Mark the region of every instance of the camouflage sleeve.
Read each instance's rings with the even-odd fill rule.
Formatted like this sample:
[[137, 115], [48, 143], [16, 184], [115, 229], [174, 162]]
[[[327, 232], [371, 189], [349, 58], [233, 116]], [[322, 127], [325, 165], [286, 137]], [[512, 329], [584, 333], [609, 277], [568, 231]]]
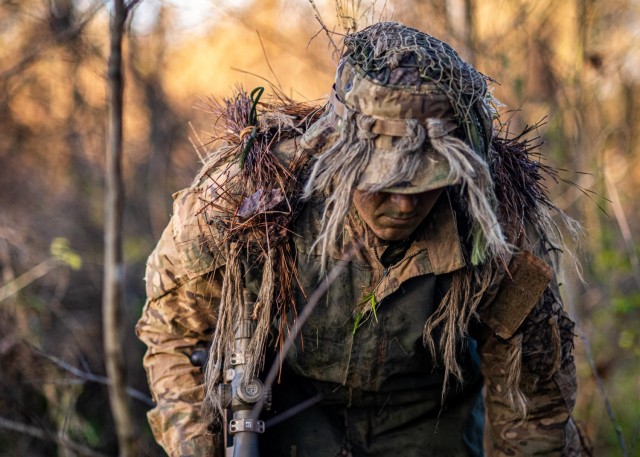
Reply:
[[[147, 299], [142, 315], [136, 327], [137, 336], [148, 346], [144, 361], [150, 388], [157, 406], [148, 412], [149, 423], [156, 439], [170, 456], [218, 456], [219, 440], [211, 434], [202, 408], [204, 395], [204, 381], [202, 371], [190, 363], [189, 355], [196, 349], [206, 347], [215, 324], [215, 313], [220, 294], [221, 274], [212, 261], [206, 262], [206, 251], [198, 259], [199, 263], [188, 259], [196, 250], [205, 248], [182, 231], [189, 227], [195, 228], [193, 224], [185, 224], [185, 214], [192, 214], [188, 194], [179, 195], [174, 206], [174, 216], [147, 263], [146, 281]], [[193, 241], [185, 244], [185, 238]]]
[[481, 317], [493, 331], [481, 350], [482, 366], [486, 390], [485, 400], [487, 419], [486, 444], [488, 455], [496, 457], [521, 455], [534, 456], [583, 456], [579, 435], [571, 414], [576, 400], [576, 376], [573, 355], [574, 324], [563, 309], [553, 272], [540, 258], [524, 250], [510, 265], [509, 275], [505, 275], [489, 308], [481, 313]]

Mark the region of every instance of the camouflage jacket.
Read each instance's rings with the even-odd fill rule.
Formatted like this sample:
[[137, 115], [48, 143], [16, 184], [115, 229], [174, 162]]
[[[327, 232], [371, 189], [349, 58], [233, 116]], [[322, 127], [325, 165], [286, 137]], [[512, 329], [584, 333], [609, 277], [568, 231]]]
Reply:
[[[485, 432], [485, 453], [494, 456], [533, 455], [581, 455], [578, 435], [571, 416], [576, 394], [575, 371], [572, 354], [574, 325], [563, 310], [552, 270], [547, 264], [549, 257], [539, 240], [525, 239], [510, 264], [509, 274], [490, 288], [480, 319], [487, 330], [483, 334], [479, 351], [485, 389], [484, 400], [487, 420]], [[217, 240], [206, 239], [206, 214], [199, 210], [203, 192], [210, 192], [214, 177], [208, 173], [199, 183], [174, 195], [173, 217], [147, 263], [146, 284], [148, 299], [136, 329], [139, 338], [149, 346], [144, 361], [152, 393], [157, 406], [147, 414], [157, 440], [171, 456], [214, 456], [220, 454], [220, 437], [209, 429], [203, 415], [204, 382], [201, 370], [190, 363], [189, 355], [195, 350], [206, 346], [213, 332], [225, 266], [211, 250]], [[385, 297], [394, 300], [398, 292], [414, 284], [428, 291], [419, 319], [423, 322], [435, 305], [434, 282], [463, 267], [465, 263], [454, 214], [446, 198], [442, 198], [402, 258], [389, 268], [383, 267], [379, 260], [387, 245], [373, 235], [356, 215], [349, 216], [345, 229], [345, 245], [357, 238], [365, 247], [328, 295], [327, 303], [339, 301], [349, 316], [363, 293], [374, 291], [378, 302], [392, 313], [394, 303], [385, 304]], [[299, 346], [287, 360], [296, 372], [304, 376], [368, 391], [383, 390], [393, 375], [394, 366], [403, 364], [403, 355], [379, 354], [353, 371], [353, 325], [339, 325], [340, 315], [331, 324], [323, 314], [318, 320], [309, 322], [303, 334], [307, 345], [304, 350]], [[309, 203], [297, 221], [298, 232], [305, 235], [295, 239], [303, 282], [312, 288], [318, 279], [318, 266], [312, 244], [319, 227], [319, 207]], [[350, 349], [331, 351], [314, 351], [313, 341], [323, 325], [343, 328], [340, 338], [351, 342]], [[528, 401], [526, 420], [512, 409], [505, 387], [509, 372], [517, 369], [520, 386]], [[382, 333], [380, 337], [391, 347], [389, 340], [402, 336]], [[328, 364], [327, 354], [338, 360]], [[372, 321], [368, 327], [383, 326]], [[381, 356], [385, 363], [378, 367]]]

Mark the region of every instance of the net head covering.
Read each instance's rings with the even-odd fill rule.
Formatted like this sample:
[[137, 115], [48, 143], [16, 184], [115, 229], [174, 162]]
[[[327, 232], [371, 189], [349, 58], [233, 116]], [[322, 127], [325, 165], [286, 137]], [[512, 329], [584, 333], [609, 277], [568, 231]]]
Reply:
[[470, 222], [474, 248], [473, 264], [478, 264], [489, 255], [501, 255], [508, 249], [495, 213], [496, 205], [493, 182], [489, 167], [492, 150], [492, 123], [495, 113], [487, 86], [489, 79], [463, 61], [449, 45], [427, 34], [398, 23], [381, 22], [345, 37], [345, 51], [338, 64], [335, 82], [324, 115], [307, 129], [300, 143], [316, 158], [304, 187], [304, 198], [322, 194], [325, 207], [320, 235], [316, 241], [321, 247], [324, 262], [329, 252], [337, 250], [344, 219], [350, 210], [354, 191], [374, 192], [419, 193], [434, 189], [448, 187], [462, 201]]
[[324, 122], [332, 125], [337, 133], [337, 142], [354, 151], [360, 151], [364, 157], [357, 161], [347, 160], [345, 166], [359, 164], [357, 188], [361, 190], [416, 193], [457, 183], [461, 180], [459, 174], [451, 165], [449, 158], [434, 150], [434, 144], [446, 137], [460, 138], [479, 154], [485, 155], [491, 136], [491, 111], [486, 100], [487, 90], [487, 78], [461, 59], [449, 45], [423, 32], [392, 22], [382, 22], [345, 37], [345, 51], [338, 65], [335, 82], [329, 102], [330, 108]]

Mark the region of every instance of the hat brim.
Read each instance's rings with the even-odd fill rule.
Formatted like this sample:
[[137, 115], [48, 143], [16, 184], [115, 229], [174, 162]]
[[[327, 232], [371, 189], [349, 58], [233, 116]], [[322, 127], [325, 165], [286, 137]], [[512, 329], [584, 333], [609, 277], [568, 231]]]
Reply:
[[456, 184], [458, 179], [451, 171], [448, 161], [430, 147], [421, 152], [423, 158], [422, 163], [411, 180], [398, 183], [393, 186], [380, 189], [382, 183], [390, 181], [384, 177], [397, 175], [399, 166], [401, 162], [398, 156], [401, 152], [381, 149], [375, 149], [366, 167], [363, 171], [357, 186], [357, 190], [371, 191], [376, 190], [393, 193], [416, 194]]
[[[427, 140], [424, 148], [419, 152], [413, 152], [421, 155], [422, 163], [411, 180], [388, 187], [380, 188], [383, 183], [393, 181], [387, 177], [399, 176], [398, 169], [402, 161], [400, 155], [407, 152], [388, 147], [392, 141], [391, 137], [380, 135], [375, 139], [375, 145], [368, 163], [361, 174], [356, 189], [366, 191], [380, 191], [396, 193], [415, 194], [456, 184], [458, 180], [457, 176], [451, 172], [450, 166], [446, 158], [436, 152]], [[320, 154], [342, 138], [334, 115], [327, 113], [307, 129], [301, 139], [301, 146], [308, 151], [312, 151], [313, 155]]]

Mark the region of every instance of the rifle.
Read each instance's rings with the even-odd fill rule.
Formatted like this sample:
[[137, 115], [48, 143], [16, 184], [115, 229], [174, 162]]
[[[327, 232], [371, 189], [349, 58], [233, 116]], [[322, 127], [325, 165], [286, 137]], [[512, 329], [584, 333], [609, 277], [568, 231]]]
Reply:
[[[255, 302], [250, 291], [243, 289], [243, 315], [235, 330], [234, 351], [231, 356], [231, 367], [225, 374], [225, 383], [218, 386], [218, 392], [221, 404], [225, 411], [224, 423], [225, 451], [227, 457], [259, 457], [258, 436], [265, 431], [265, 423], [253, 414], [254, 405], [266, 395], [266, 405], [270, 404], [269, 395], [261, 380], [255, 377], [244, 380], [245, 361], [250, 341], [255, 329], [255, 322], [252, 318]], [[232, 437], [233, 443], [228, 447], [228, 437]], [[232, 419], [227, 421], [230, 412]]]
[[[271, 392], [270, 387], [276, 378], [278, 370], [277, 365], [273, 364], [266, 377], [267, 389], [260, 380], [255, 378], [243, 384], [242, 379], [245, 357], [255, 326], [252, 316], [255, 303], [249, 291], [243, 288], [243, 316], [236, 328], [234, 343], [234, 351], [231, 362], [232, 368], [225, 373], [225, 383], [218, 386], [221, 404], [224, 408], [224, 444], [226, 457], [259, 457], [258, 442], [258, 433], [264, 433], [265, 427], [264, 422], [253, 416], [254, 405], [263, 406], [268, 411], [271, 407]], [[301, 328], [310, 316], [318, 302], [359, 250], [360, 246], [355, 249], [349, 250], [344, 257], [342, 262], [332, 268], [325, 280], [311, 295], [304, 309], [298, 317], [296, 329], [287, 337], [282, 353], [283, 358], [291, 347]], [[300, 410], [311, 406], [322, 399], [322, 395], [317, 395], [281, 415], [282, 420]], [[190, 355], [191, 364], [204, 368], [207, 358], [207, 352], [200, 348]], [[233, 439], [233, 445], [227, 446], [230, 435]], [[232, 413], [233, 420], [228, 420], [229, 411]]]
[[[258, 435], [265, 432], [265, 422], [253, 416], [254, 405], [264, 398], [265, 409], [270, 409], [271, 403], [271, 393], [258, 378], [252, 378], [243, 382], [244, 366], [250, 341], [255, 329], [255, 322], [252, 318], [253, 310], [255, 303], [249, 290], [243, 289], [243, 311], [241, 320], [237, 324], [235, 332], [234, 347], [230, 362], [233, 368], [228, 369], [225, 374], [224, 383], [218, 386], [218, 393], [221, 405], [224, 409], [223, 426], [225, 457], [259, 457], [258, 440]], [[206, 349], [197, 349], [189, 357], [192, 364], [199, 367], [204, 371], [208, 356]]]

